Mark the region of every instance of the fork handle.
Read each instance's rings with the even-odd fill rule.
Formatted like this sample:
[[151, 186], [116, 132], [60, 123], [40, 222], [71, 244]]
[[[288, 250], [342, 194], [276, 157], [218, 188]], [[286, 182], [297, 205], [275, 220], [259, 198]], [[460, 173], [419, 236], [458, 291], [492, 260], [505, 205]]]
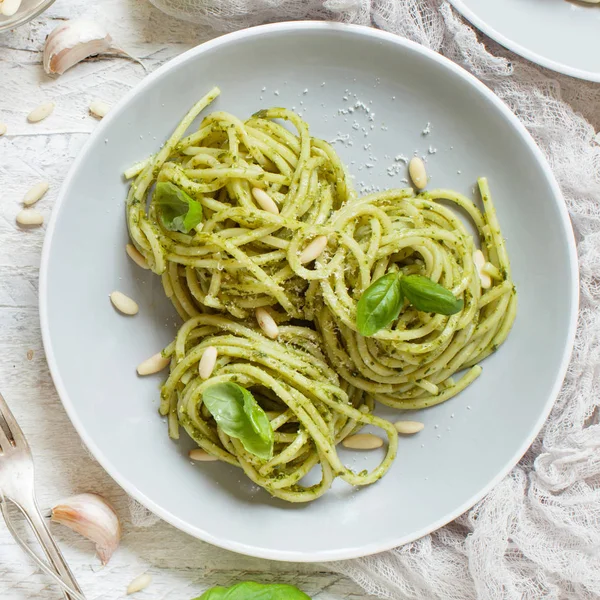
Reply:
[[[37, 539], [44, 551], [49, 561], [55, 569], [60, 577], [66, 583], [74, 590], [83, 595], [82, 591], [74, 577], [50, 532], [35, 500], [33, 500], [28, 507], [21, 506], [23, 514], [33, 530]], [[76, 600], [72, 595], [65, 591], [63, 591], [64, 596], [69, 600]]]

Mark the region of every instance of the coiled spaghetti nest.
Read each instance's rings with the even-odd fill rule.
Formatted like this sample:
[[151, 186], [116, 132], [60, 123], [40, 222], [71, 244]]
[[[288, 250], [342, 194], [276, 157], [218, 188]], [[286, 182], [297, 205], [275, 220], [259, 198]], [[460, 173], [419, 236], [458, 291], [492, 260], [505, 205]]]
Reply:
[[[306, 240], [319, 234], [331, 214], [354, 195], [348, 184], [344, 168], [336, 154], [326, 142], [311, 137], [306, 123], [293, 112], [280, 108], [261, 111], [244, 123], [233, 115], [220, 111], [212, 113], [203, 119], [198, 130], [182, 139], [183, 134], [197, 115], [219, 92], [214, 90], [195, 106], [160, 152], [129, 171], [127, 175], [135, 178], [128, 197], [128, 225], [131, 238], [154, 272], [161, 275], [165, 291], [184, 320], [210, 310], [227, 312], [238, 318], [247, 318], [257, 307], [278, 306], [278, 321], [304, 317], [304, 295], [309, 284], [290, 267], [290, 255], [299, 253], [298, 239]], [[169, 230], [165, 227], [155, 203], [147, 201], [156, 182], [171, 182], [201, 204], [204, 213], [202, 224], [188, 234]], [[255, 188], [267, 192], [278, 208], [278, 214], [261, 209], [252, 196]], [[287, 120], [296, 130], [296, 136], [274, 119]]]
[[[171, 437], [177, 437], [180, 424], [203, 450], [223, 461], [241, 467], [250, 479], [276, 497], [295, 502], [310, 501], [326, 492], [336, 476], [352, 485], [366, 485], [377, 480], [387, 471], [397, 452], [397, 432], [390, 422], [369, 414], [373, 403], [363, 392], [339, 380], [335, 372], [327, 363], [319, 334], [307, 327], [281, 326], [277, 341], [268, 339], [261, 332], [224, 317], [213, 315], [202, 315], [191, 319], [182, 326], [175, 341], [166, 349], [165, 355], [171, 357], [171, 372], [162, 390], [161, 413], [168, 416]], [[224, 433], [203, 403], [203, 393], [207, 388], [223, 382], [233, 382], [250, 391], [269, 418], [275, 441], [274, 452], [271, 460], [263, 461], [247, 451], [239, 440]], [[371, 473], [355, 473], [343, 464], [337, 452], [336, 445], [367, 423], [383, 429], [389, 439], [385, 457]], [[207, 347], [215, 347], [219, 356], [210, 377], [204, 381], [198, 374], [199, 363]], [[321, 466], [321, 479], [316, 485], [303, 486], [299, 482], [316, 465]]]
[[[392, 190], [351, 201], [333, 216], [329, 226], [339, 241], [337, 249], [318, 261], [318, 269], [330, 274], [320, 281], [313, 311], [330, 362], [345, 381], [373, 396], [378, 401], [397, 408], [416, 409], [434, 405], [449, 399], [470, 384], [481, 372], [479, 362], [498, 348], [507, 337], [516, 315], [516, 294], [510, 273], [510, 265], [486, 181], [480, 178], [479, 183], [485, 211], [481, 212], [469, 198], [447, 190], [435, 190], [417, 195], [411, 190]], [[439, 283], [465, 302], [461, 311], [449, 316], [420, 311], [406, 303], [396, 322], [369, 337], [360, 336], [356, 322], [357, 302], [370, 284], [387, 273], [395, 271], [404, 275], [419, 274]], [[481, 276], [474, 264], [475, 246], [473, 237], [456, 213], [442, 203], [453, 203], [469, 216], [479, 234], [491, 284], [488, 289], [482, 289]], [[469, 369], [457, 383], [452, 376], [462, 369]]]

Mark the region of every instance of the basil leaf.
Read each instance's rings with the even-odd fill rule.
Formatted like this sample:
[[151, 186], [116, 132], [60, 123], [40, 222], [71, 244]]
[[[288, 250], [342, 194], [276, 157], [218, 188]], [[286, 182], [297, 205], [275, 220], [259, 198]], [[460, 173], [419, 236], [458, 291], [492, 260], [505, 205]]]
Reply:
[[194, 600], [309, 600], [311, 598], [293, 586], [282, 584], [260, 584], [253, 582], [244, 582], [228, 588], [218, 587], [212, 588]]
[[361, 335], [370, 336], [391, 323], [397, 318], [403, 305], [404, 297], [398, 273], [390, 273], [380, 278], [370, 285], [362, 295], [357, 305], [357, 329]]
[[201, 596], [192, 600], [224, 600], [229, 589], [218, 586], [220, 587], [215, 587], [210, 589], [205, 592]]
[[405, 296], [409, 301], [417, 310], [421, 311], [446, 315], [452, 315], [462, 310], [464, 303], [462, 299], [458, 299], [446, 288], [426, 277], [419, 275], [408, 275], [400, 279], [400, 283]]
[[171, 231], [178, 231], [187, 234], [197, 225], [202, 221], [202, 207], [201, 203], [193, 199], [185, 192], [171, 182], [160, 182], [156, 186], [153, 198], [153, 202], [157, 203], [161, 220], [164, 227]]
[[219, 426], [227, 435], [239, 439], [247, 451], [263, 460], [269, 460], [273, 454], [274, 435], [268, 417], [248, 390], [232, 382], [225, 382], [213, 385], [204, 390], [202, 396], [203, 402]]

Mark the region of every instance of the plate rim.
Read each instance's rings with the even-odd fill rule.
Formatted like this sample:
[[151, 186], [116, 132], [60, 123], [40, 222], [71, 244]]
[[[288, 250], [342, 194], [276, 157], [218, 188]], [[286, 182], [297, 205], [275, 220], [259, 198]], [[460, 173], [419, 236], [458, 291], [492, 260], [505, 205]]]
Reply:
[[[125, 492], [163, 520], [194, 537], [219, 547], [253, 557], [288, 562], [325, 562], [358, 558], [389, 550], [420, 538], [449, 523], [474, 506], [510, 472], [534, 441], [545, 422], [560, 391], [569, 364], [575, 337], [579, 303], [579, 278], [575, 239], [564, 198], [548, 162], [525, 127], [503, 102], [486, 86], [466, 70], [430, 49], [408, 39], [366, 26], [318, 21], [301, 21], [269, 24], [240, 30], [205, 42], [169, 61], [135, 85], [117, 104], [92, 133], [70, 168], [54, 205], [45, 236], [41, 258], [39, 292], [39, 309], [43, 345], [52, 379], [62, 404], [78, 434], [93, 456], [107, 473]], [[49, 330], [48, 297], [48, 269], [55, 228], [63, 201], [80, 164], [86, 158], [98, 138], [104, 137], [104, 131], [124, 106], [169, 70], [181, 63], [222, 45], [227, 45], [249, 37], [290, 30], [335, 30], [387, 41], [413, 50], [444, 66], [464, 81], [465, 85], [472, 85], [486, 97], [511, 122], [542, 168], [555, 197], [562, 227], [567, 239], [571, 279], [571, 312], [566, 343], [562, 355], [562, 359], [550, 393], [539, 417], [530, 433], [500, 471], [480, 490], [461, 505], [420, 530], [382, 542], [355, 547], [312, 552], [275, 550], [216, 537], [200, 527], [189, 524], [156, 503], [122, 475], [118, 466], [107, 458], [96, 444], [79, 419], [77, 411], [68, 394], [54, 353]]]
[[450, 4], [454, 7], [457, 12], [470, 22], [475, 27], [480, 31], [510, 51], [539, 66], [564, 75], [583, 80], [600, 83], [600, 71], [596, 72], [577, 68], [546, 57], [531, 50], [514, 41], [489, 25], [471, 9], [465, 4], [464, 0], [449, 0]]

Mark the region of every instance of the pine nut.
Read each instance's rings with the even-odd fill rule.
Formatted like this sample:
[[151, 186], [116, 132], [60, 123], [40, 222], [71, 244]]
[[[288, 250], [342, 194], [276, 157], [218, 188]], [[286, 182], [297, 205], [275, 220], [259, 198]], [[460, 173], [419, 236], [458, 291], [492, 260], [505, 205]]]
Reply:
[[110, 294], [110, 299], [115, 308], [123, 314], [131, 316], [137, 314], [139, 310], [138, 304], [132, 299], [122, 293], [123, 292], [115, 291]]
[[327, 246], [328, 240], [327, 236], [323, 235], [317, 237], [311, 242], [305, 248], [300, 255], [299, 259], [302, 265], [311, 262], [320, 256], [323, 252]]
[[147, 270], [150, 268], [146, 261], [145, 257], [138, 251], [136, 247], [131, 244], [126, 244], [126, 252], [131, 259], [140, 267]]
[[6, 134], [8, 128], [6, 124], [4, 123], [0, 123], [0, 136], [2, 136], [5, 134]]
[[195, 461], [202, 462], [210, 462], [217, 461], [218, 458], [208, 453], [202, 449], [198, 448], [199, 449], [194, 449], [190, 451], [188, 455], [190, 459]]
[[19, 212], [16, 217], [17, 223], [22, 226], [38, 226], [42, 224], [44, 219], [42, 214], [35, 210], [29, 209], [24, 209]]
[[279, 331], [278, 327], [275, 321], [269, 312], [265, 308], [261, 307], [256, 309], [255, 314], [258, 323], [261, 328], [267, 337], [271, 339], [275, 339], [278, 337]]
[[492, 280], [497, 279], [495, 280], [500, 280], [504, 279], [504, 278], [498, 268], [488, 260], [481, 269], [482, 273], [488, 275]]
[[425, 425], [423, 423], [415, 421], [405, 421], [401, 420], [394, 423], [394, 426], [399, 433], [408, 435], [409, 434], [414, 434], [424, 429]]
[[137, 371], [138, 375], [143, 376], [154, 374], [161, 371], [168, 366], [170, 362], [169, 358], [163, 356], [162, 353], [158, 353], [147, 359], [137, 366]]
[[129, 595], [136, 593], [143, 590], [149, 586], [152, 580], [151, 576], [148, 574], [142, 574], [134, 579], [127, 587], [126, 594]]
[[94, 100], [89, 106], [89, 110], [92, 115], [101, 119], [110, 111], [110, 106], [106, 103], [100, 100]]
[[482, 288], [486, 289], [490, 288], [492, 283], [490, 276], [483, 271], [483, 268], [486, 263], [486, 260], [481, 250], [478, 249], [474, 252], [473, 257], [473, 261], [476, 267], [478, 273]]
[[42, 181], [33, 186], [25, 195], [22, 202], [26, 206], [30, 206], [38, 202], [45, 194], [49, 188], [49, 183], [46, 181]]
[[422, 159], [418, 157], [413, 157], [410, 161], [408, 166], [409, 174], [414, 185], [419, 191], [425, 188], [427, 184], [427, 175], [424, 163]]
[[345, 438], [342, 442], [343, 446], [350, 449], [367, 450], [376, 449], [383, 446], [383, 440], [379, 437], [375, 435], [367, 433], [368, 434], [356, 434]]
[[204, 351], [202, 355], [201, 359], [199, 363], [199, 373], [200, 377], [204, 380], [208, 379], [211, 375], [215, 367], [218, 354], [217, 349], [213, 346], [208, 346]]
[[2, 15], [7, 16], [13, 16], [19, 9], [23, 0], [5, 0], [2, 2], [0, 2], [0, 11]]
[[263, 190], [256, 187], [252, 189], [252, 194], [254, 198], [260, 207], [264, 210], [270, 213], [277, 215], [279, 214], [279, 209], [277, 205], [271, 197]]
[[28, 114], [27, 120], [31, 123], [36, 123], [46, 119], [53, 111], [56, 105], [52, 102], [48, 102], [43, 104], [42, 104], [36, 108]]

